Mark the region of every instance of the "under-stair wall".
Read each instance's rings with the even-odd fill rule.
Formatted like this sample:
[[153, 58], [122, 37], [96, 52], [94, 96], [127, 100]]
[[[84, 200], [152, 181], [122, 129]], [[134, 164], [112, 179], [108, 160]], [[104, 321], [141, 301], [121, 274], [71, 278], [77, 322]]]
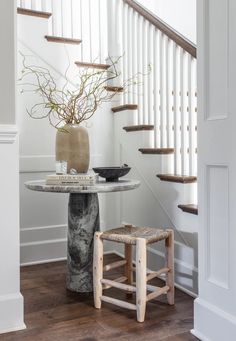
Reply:
[[[48, 120], [32, 120], [25, 110], [38, 102], [38, 98], [26, 92], [21, 93], [22, 87], [18, 86], [18, 99], [20, 142], [20, 192], [21, 246], [21, 264], [28, 264], [52, 261], [66, 258], [67, 213], [68, 195], [63, 194], [59, 195], [33, 192], [28, 190], [24, 187], [24, 182], [29, 180], [42, 179], [47, 175], [55, 171], [55, 140], [56, 130], [50, 126]], [[44, 37], [51, 34], [52, 14], [49, 7], [31, 6], [36, 4], [32, 1], [25, 3], [31, 11], [17, 10], [22, 14], [18, 15], [18, 68], [18, 78], [21, 78], [22, 62], [21, 53], [26, 56], [27, 62], [48, 68], [55, 76], [59, 84], [65, 84], [65, 71], [70, 64], [70, 70], [68, 74], [68, 79], [71, 86], [75, 85], [75, 77], [78, 73], [78, 66], [74, 63], [81, 60], [81, 44], [76, 41], [49, 41]], [[111, 114], [111, 104], [108, 103], [98, 110], [93, 119], [89, 121], [87, 126], [90, 138], [91, 158], [90, 167], [113, 164], [113, 118]], [[113, 220], [116, 196], [112, 194], [100, 195], [101, 217], [101, 227], [114, 224]], [[83, 48], [84, 58], [90, 54], [90, 43]], [[63, 38], [77, 39], [81, 36], [72, 37], [64, 34]], [[48, 15], [41, 17], [39, 11], [47, 11]], [[96, 45], [93, 49], [93, 55], [98, 53]], [[56, 34], [59, 39], [61, 33], [58, 29]], [[95, 63], [101, 62], [98, 58]], [[86, 10], [85, 15], [89, 16]], [[90, 59], [83, 59], [90, 62]]]

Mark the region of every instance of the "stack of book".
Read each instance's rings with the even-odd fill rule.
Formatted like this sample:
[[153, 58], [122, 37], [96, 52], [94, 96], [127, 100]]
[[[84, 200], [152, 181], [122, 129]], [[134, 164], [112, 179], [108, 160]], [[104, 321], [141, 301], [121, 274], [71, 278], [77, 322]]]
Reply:
[[83, 173], [74, 175], [68, 174], [60, 175], [56, 174], [48, 175], [46, 179], [46, 185], [70, 185], [87, 186], [91, 186], [95, 185], [98, 180], [98, 174], [93, 173], [85, 174], [81, 174]]

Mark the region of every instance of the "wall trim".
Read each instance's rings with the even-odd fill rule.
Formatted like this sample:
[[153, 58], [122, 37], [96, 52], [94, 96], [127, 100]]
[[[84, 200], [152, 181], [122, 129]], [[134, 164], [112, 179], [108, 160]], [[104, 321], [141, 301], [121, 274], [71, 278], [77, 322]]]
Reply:
[[[21, 155], [20, 158], [20, 173], [32, 173], [51, 172], [55, 172], [55, 155]], [[103, 154], [91, 154], [90, 157], [91, 161], [90, 162], [92, 168], [94, 164], [99, 164], [99, 159], [101, 159], [102, 155]]]
[[201, 298], [197, 298], [194, 302], [194, 317], [195, 315], [194, 324], [194, 329], [191, 331], [194, 336], [200, 337], [201, 340], [206, 341], [220, 341], [224, 340], [225, 336], [226, 336], [225, 331], [227, 331], [227, 338], [230, 340], [234, 340], [236, 333], [236, 317], [226, 312], [214, 305]]
[[33, 261], [22, 263], [21, 262], [20, 267], [24, 267], [33, 265], [37, 265], [51, 263], [55, 263], [63, 261], [66, 261], [67, 258], [65, 257], [61, 257], [59, 258], [54, 258], [45, 260], [37, 261]]
[[18, 135], [18, 130], [16, 125], [0, 125], [0, 144], [12, 144], [16, 141], [17, 133]]
[[[19, 293], [16, 293], [12, 294], [4, 295], [0, 296], [0, 334], [16, 331], [26, 329], [26, 325], [24, 324], [23, 317], [24, 304], [23, 300], [23, 296]], [[1, 316], [4, 316], [5, 318], [1, 318]]]
[[204, 341], [213, 341], [207, 338], [202, 334], [193, 329], [189, 331], [191, 332], [190, 333], [199, 339], [199, 340]]
[[34, 231], [46, 229], [61, 228], [67, 228], [67, 225], [65, 224], [57, 224], [59, 225], [55, 225], [43, 226], [38, 227], [22, 228], [20, 230], [21, 232]]
[[[196, 267], [192, 265], [182, 261], [176, 258], [174, 260], [175, 264], [177, 264], [186, 268], [197, 273], [198, 273], [198, 268], [196, 268]], [[163, 258], [163, 259], [165, 258], [165, 254], [162, 252], [152, 248], [151, 247], [147, 247], [147, 249], [148, 251], [157, 255]], [[176, 242], [174, 243], [179, 245], [180, 243], [175, 241]], [[185, 246], [184, 243], [183, 246]]]

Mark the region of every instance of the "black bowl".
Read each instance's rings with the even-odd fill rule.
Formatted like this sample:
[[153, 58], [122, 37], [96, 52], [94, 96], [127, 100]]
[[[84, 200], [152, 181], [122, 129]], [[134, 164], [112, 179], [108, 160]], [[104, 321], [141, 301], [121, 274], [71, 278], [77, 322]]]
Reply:
[[124, 176], [129, 172], [131, 168], [129, 167], [97, 167], [93, 168], [94, 172], [99, 174], [99, 176], [105, 178], [107, 182], [114, 182], [118, 181], [120, 177]]

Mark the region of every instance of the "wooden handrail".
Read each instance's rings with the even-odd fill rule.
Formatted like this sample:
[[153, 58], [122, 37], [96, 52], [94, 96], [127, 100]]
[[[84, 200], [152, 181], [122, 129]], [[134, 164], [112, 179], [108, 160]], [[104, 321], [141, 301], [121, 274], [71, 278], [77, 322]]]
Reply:
[[141, 5], [134, 0], [123, 0], [124, 2], [125, 3], [131, 7], [158, 29], [166, 35], [178, 45], [181, 47], [195, 58], [196, 58], [197, 52], [196, 45], [191, 42], [183, 36], [168, 25], [158, 17], [156, 16], [146, 9]]

